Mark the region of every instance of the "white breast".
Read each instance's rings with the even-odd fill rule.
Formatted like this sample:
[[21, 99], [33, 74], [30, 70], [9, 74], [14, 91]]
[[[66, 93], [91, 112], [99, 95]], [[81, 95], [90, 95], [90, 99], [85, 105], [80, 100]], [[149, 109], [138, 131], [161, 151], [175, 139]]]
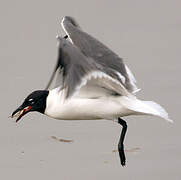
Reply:
[[124, 101], [124, 97], [121, 99], [117, 97], [110, 96], [97, 98], [93, 99], [76, 97], [70, 98], [70, 100], [65, 100], [64, 101], [62, 92], [59, 92], [58, 89], [55, 89], [50, 91], [48, 96], [47, 99], [47, 104], [45, 112], [45, 114], [51, 117], [56, 119], [71, 120], [82, 120], [103, 119], [114, 119], [120, 116], [121, 113], [123, 116], [131, 114], [131, 111], [126, 108], [121, 102]]

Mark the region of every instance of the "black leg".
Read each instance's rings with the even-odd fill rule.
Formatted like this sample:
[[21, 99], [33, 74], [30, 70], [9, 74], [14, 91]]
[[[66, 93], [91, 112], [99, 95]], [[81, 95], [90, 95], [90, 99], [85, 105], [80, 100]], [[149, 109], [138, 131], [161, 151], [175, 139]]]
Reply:
[[121, 126], [122, 124], [122, 130], [119, 141], [118, 148], [120, 159], [122, 167], [123, 166], [127, 165], [126, 164], [126, 159], [124, 151], [124, 143], [123, 145], [125, 136], [127, 129], [127, 125], [126, 121], [122, 120], [124, 119], [118, 118], [118, 122]]

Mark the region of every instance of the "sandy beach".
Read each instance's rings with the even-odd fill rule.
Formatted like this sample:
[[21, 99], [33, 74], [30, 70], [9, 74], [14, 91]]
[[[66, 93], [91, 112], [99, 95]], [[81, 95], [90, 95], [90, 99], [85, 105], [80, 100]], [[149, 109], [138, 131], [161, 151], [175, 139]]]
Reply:
[[[115, 179], [134, 180], [179, 180], [181, 176], [181, 148], [180, 93], [181, 88], [180, 79], [181, 74], [180, 70], [181, 64], [180, 60], [181, 44], [181, 2], [176, 0], [170, 1], [159, 0], [147, 1], [142, 0], [134, 1], [85, 1], [81, 0], [73, 1], [37, 1], [33, 0], [27, 2], [19, 0], [10, 2], [2, 0], [0, 8], [0, 20], [1, 24], [0, 37], [0, 70], [1, 90], [0, 97], [1, 101], [0, 126], [0, 179], [5, 180], [107, 180]], [[22, 102], [25, 97], [34, 90], [43, 89], [48, 81], [56, 61], [57, 55], [57, 48], [56, 35], [62, 33], [60, 26], [61, 17], [68, 15], [75, 17], [85, 31], [97, 38], [122, 57], [136, 77], [138, 87], [142, 89], [137, 95], [140, 99], [156, 101], [166, 109], [174, 123], [170, 124], [164, 120], [155, 117], [135, 116], [123, 118], [128, 122], [128, 130], [125, 141], [127, 163], [126, 167], [121, 167], [118, 152], [116, 151], [121, 129], [117, 123], [105, 120], [93, 121], [67, 121], [55, 120], [38, 113], [30, 113], [18, 123], [8, 117]]]

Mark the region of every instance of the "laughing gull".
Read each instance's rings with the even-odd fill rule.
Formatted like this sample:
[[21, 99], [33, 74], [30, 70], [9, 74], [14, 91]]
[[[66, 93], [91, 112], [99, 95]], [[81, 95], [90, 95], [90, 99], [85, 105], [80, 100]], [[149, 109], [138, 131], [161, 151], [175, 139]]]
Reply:
[[[33, 111], [37, 111], [55, 119], [66, 120], [96, 120], [100, 119], [115, 120], [123, 127], [118, 145], [118, 150], [122, 167], [126, 164], [126, 159], [124, 151], [124, 140], [127, 129], [126, 121], [120, 117], [131, 115], [148, 115], [157, 116], [167, 120], [167, 121], [172, 122], [168, 117], [167, 112], [157, 103], [150, 101], [143, 101], [136, 98], [135, 93], [140, 90], [136, 86], [136, 81], [128, 66], [126, 66], [121, 58], [106, 46], [96, 39], [85, 32], [81, 28], [74, 18], [66, 16], [61, 20], [61, 25], [66, 35], [63, 37], [57, 36], [58, 42], [58, 59], [52, 75], [45, 90], [40, 90], [32, 92], [24, 101], [23, 104], [12, 113], [12, 117], [17, 117], [16, 123], [27, 113]], [[57, 85], [54, 89], [50, 90], [49, 89], [56, 76], [57, 78]]]

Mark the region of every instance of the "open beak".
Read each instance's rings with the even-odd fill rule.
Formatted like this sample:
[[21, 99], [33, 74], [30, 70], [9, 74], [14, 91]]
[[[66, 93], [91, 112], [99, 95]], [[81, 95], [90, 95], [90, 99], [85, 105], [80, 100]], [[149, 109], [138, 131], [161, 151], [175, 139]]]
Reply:
[[17, 117], [16, 122], [17, 122], [27, 113], [32, 109], [32, 106], [22, 107], [22, 105], [14, 111], [11, 116], [11, 118]]

